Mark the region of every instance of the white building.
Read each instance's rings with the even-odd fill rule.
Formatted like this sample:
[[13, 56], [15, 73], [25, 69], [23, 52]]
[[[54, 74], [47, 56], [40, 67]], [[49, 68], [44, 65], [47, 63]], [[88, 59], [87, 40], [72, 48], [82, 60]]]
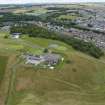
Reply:
[[12, 35], [12, 39], [13, 38], [17, 39], [20, 38], [21, 33], [12, 33], [11, 37]]

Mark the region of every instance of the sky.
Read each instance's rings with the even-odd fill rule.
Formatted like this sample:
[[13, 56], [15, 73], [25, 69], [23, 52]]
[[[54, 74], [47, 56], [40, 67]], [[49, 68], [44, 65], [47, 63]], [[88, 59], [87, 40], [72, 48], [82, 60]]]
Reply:
[[0, 0], [0, 4], [17, 4], [30, 3], [64, 3], [77, 2], [105, 2], [105, 0]]

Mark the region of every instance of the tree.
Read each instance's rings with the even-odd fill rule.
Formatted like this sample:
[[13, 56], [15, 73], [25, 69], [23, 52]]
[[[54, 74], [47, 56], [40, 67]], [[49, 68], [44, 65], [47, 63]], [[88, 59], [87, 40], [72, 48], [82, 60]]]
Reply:
[[[11, 27], [11, 33], [13, 33], [17, 32], [25, 34], [29, 34], [30, 37], [39, 37], [49, 39], [58, 40], [68, 44], [69, 45], [70, 45], [75, 49], [79, 51], [83, 52], [92, 56], [96, 58], [99, 58], [104, 55], [103, 51], [98, 47], [92, 43], [90, 42], [86, 42], [82, 40], [67, 36], [65, 38], [65, 35], [60, 34], [62, 35], [60, 35], [56, 33], [48, 31], [48, 30], [41, 27], [39, 27], [35, 25], [28, 25], [26, 26], [22, 25], [24, 26], [13, 27], [15, 26]], [[48, 51], [48, 49], [45, 49], [44, 52], [47, 53]]]
[[46, 53], [50, 52], [49, 51], [46, 47], [43, 52]]

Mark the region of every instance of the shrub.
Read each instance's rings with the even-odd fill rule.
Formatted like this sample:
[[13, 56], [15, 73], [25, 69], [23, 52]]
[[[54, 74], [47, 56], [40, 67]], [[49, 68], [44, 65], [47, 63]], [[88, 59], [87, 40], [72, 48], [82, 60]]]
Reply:
[[7, 39], [8, 37], [8, 35], [5, 35], [4, 38]]

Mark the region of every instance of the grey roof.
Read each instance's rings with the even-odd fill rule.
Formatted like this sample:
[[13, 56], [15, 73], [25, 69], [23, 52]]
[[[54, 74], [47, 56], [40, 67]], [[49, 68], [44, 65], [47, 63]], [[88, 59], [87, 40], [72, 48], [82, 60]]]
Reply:
[[42, 59], [38, 56], [27, 56], [27, 59], [32, 60], [40, 60]]
[[58, 54], [51, 54], [49, 53], [44, 55], [44, 59], [48, 61], [52, 61], [59, 60], [60, 59], [60, 55]]
[[39, 56], [27, 55], [26, 58], [27, 62], [30, 63], [34, 64], [38, 64], [42, 62], [46, 62], [52, 65], [53, 64], [58, 62], [60, 58], [60, 55], [58, 54], [52, 54], [49, 53]]
[[21, 33], [12, 33], [12, 35], [15, 35], [13, 36], [17, 35], [21, 35]]

